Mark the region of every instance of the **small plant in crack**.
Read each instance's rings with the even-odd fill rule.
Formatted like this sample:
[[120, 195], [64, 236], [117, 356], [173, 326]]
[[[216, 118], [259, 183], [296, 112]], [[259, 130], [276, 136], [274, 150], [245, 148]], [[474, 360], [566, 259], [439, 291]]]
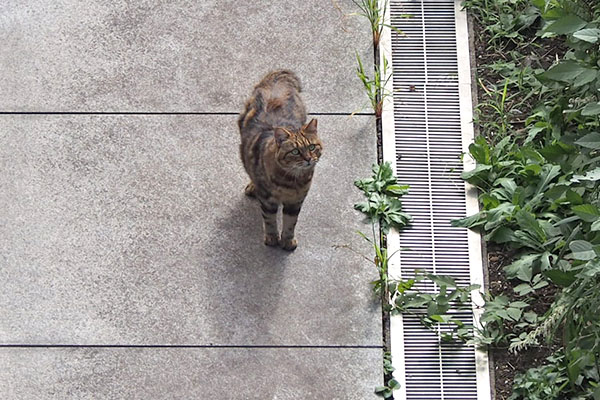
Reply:
[[374, 70], [373, 78], [370, 78], [365, 71], [362, 61], [358, 53], [356, 53], [357, 65], [356, 73], [362, 83], [372, 108], [375, 114], [376, 118], [381, 118], [382, 114], [384, 100], [388, 97], [393, 95], [392, 91], [386, 89], [386, 86], [391, 77], [388, 66], [388, 62], [386, 58], [383, 58], [382, 62], [382, 66], [375, 65]]
[[387, 0], [383, 2], [383, 6], [381, 11], [378, 4], [380, 0], [353, 0], [353, 2], [359, 9], [361, 11], [352, 15], [359, 15], [365, 17], [369, 22], [372, 33], [374, 47], [376, 48], [379, 44], [382, 32], [385, 25], [384, 22], [384, 17], [388, 4]]
[[394, 391], [400, 388], [400, 384], [392, 375], [395, 370], [393, 366], [392, 360], [391, 353], [386, 351], [383, 355], [383, 368], [385, 376], [385, 384], [382, 386], [377, 386], [375, 389], [375, 393], [379, 396], [387, 399], [392, 398]]
[[393, 395], [394, 391], [399, 389], [400, 385], [398, 381], [394, 379], [390, 379], [387, 384], [388, 385], [381, 386], [377, 386], [375, 389], [375, 394], [386, 399], [390, 399]]
[[382, 295], [384, 302], [384, 307], [389, 307], [388, 274], [388, 263], [390, 256], [385, 245], [385, 237], [391, 228], [401, 230], [412, 221], [411, 216], [403, 212], [400, 197], [408, 192], [408, 185], [399, 185], [389, 162], [378, 165], [373, 165], [372, 169], [373, 173], [372, 177], [353, 182], [365, 195], [366, 200], [355, 204], [354, 208], [362, 212], [371, 223], [372, 233], [372, 239], [360, 231], [359, 234], [373, 246], [375, 253], [374, 263], [379, 273], [379, 279], [373, 282], [374, 290]]
[[[399, 33], [403, 33], [398, 29], [389, 24], [385, 23], [385, 15], [389, 6], [389, 0], [353, 0], [353, 3], [358, 7], [360, 11], [350, 15], [357, 15], [366, 18], [369, 22], [372, 34], [374, 48], [377, 49], [381, 39], [384, 28], [388, 28]], [[410, 15], [403, 14], [402, 17], [410, 17]]]

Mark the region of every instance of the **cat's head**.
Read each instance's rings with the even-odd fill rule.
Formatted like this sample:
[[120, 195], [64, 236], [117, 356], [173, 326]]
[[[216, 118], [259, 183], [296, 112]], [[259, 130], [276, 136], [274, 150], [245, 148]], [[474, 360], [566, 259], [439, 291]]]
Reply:
[[323, 146], [317, 134], [317, 120], [313, 118], [310, 122], [303, 126], [298, 130], [293, 130], [286, 128], [279, 127], [275, 128], [274, 133], [275, 139], [278, 147], [277, 158], [280, 165], [284, 168], [291, 171], [295, 171], [299, 173], [314, 168], [322, 154]]

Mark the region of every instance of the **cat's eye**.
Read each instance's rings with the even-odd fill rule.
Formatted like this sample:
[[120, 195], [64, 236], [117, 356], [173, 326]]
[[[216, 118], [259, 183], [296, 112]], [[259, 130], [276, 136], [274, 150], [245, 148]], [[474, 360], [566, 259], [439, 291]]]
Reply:
[[311, 151], [314, 151], [316, 147], [314, 144], [312, 144], [309, 146], [309, 150]]
[[295, 155], [299, 155], [300, 153], [301, 152], [297, 149], [293, 149], [291, 152], [291, 154]]

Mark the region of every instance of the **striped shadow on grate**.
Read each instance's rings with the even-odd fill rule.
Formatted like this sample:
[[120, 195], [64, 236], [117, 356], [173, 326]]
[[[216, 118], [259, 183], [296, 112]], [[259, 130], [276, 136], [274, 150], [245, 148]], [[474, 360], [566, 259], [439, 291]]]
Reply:
[[[384, 100], [383, 125], [383, 160], [392, 162], [400, 182], [410, 185], [410, 193], [403, 198], [404, 209], [414, 217], [413, 224], [401, 233], [391, 232], [387, 239], [390, 253], [400, 248], [390, 262], [390, 274], [392, 278], [412, 277], [416, 270], [453, 276], [460, 284], [483, 283], [480, 237], [474, 232], [451, 226], [450, 221], [478, 212], [476, 192], [459, 177], [462, 171], [473, 167], [472, 160], [460, 159], [473, 139], [471, 92], [467, 21], [459, 0], [392, 0], [385, 19], [403, 34], [387, 31], [381, 42], [381, 54], [391, 61], [393, 75], [386, 88], [394, 95]], [[423, 327], [417, 318], [405, 315], [391, 317], [391, 344], [395, 375], [402, 385], [394, 398], [403, 400], [435, 400], [439, 399], [486, 400], [491, 398], [487, 355], [466, 345], [440, 342], [439, 336]], [[469, 324], [478, 323], [480, 310], [474, 306], [474, 312], [454, 311], [459, 319]], [[480, 303], [480, 296], [474, 296], [474, 302]], [[422, 290], [435, 289], [423, 285]]]

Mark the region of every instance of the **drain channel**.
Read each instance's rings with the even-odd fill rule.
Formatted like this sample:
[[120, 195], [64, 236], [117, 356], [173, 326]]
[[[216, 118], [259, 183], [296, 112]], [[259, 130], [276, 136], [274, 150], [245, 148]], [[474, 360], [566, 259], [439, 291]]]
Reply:
[[[478, 203], [475, 191], [459, 177], [464, 169], [473, 167], [467, 159], [461, 161], [461, 155], [473, 140], [471, 91], [467, 25], [465, 13], [460, 6], [460, 0], [405, 0], [390, 2], [388, 21], [403, 34], [388, 31], [382, 40], [381, 51], [391, 62], [394, 77], [390, 80], [393, 99], [384, 104], [383, 125], [383, 158], [392, 163], [399, 181], [410, 186], [410, 193], [403, 197], [404, 208], [414, 219], [412, 226], [400, 233], [392, 232], [387, 239], [390, 253], [402, 248], [390, 261], [391, 278], [412, 277], [416, 270], [452, 276], [459, 284], [483, 284], [480, 236], [473, 232], [451, 226], [450, 221], [477, 212]], [[395, 394], [395, 399], [418, 400], [456, 399], [467, 400], [486, 400], [491, 398], [488, 366], [486, 354], [461, 344], [440, 342], [438, 335], [424, 328], [417, 318], [405, 315], [391, 317], [391, 346], [396, 375], [403, 387]], [[478, 311], [471, 312], [454, 310], [453, 314], [467, 324], [478, 323]], [[422, 290], [434, 290], [434, 286], [422, 286]], [[474, 296], [474, 303], [481, 300]]]

